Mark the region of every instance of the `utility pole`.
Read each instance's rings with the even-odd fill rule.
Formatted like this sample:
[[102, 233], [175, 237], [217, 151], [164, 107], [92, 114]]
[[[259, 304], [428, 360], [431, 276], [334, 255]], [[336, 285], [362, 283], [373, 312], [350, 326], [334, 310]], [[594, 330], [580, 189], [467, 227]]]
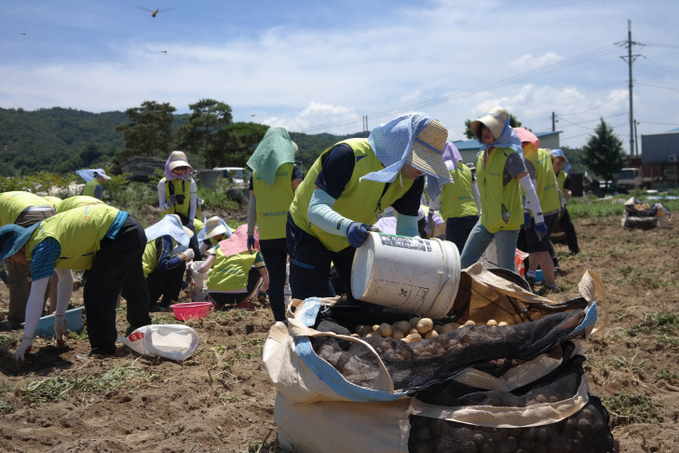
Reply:
[[555, 132], [555, 122], [556, 124], [555, 112], [552, 112], [552, 132]]
[[628, 40], [624, 42], [628, 51], [628, 56], [620, 57], [628, 63], [629, 81], [629, 112], [630, 134], [630, 155], [633, 156], [635, 152], [635, 139], [634, 126], [633, 103], [633, 81], [632, 68], [634, 60], [641, 55], [632, 55], [632, 49], [633, 45], [642, 45], [642, 44], [632, 41], [631, 20], [628, 20]]
[[369, 131], [368, 126], [368, 117], [369, 116], [365, 115], [363, 117], [362, 115], [363, 125], [363, 132], [367, 132]]

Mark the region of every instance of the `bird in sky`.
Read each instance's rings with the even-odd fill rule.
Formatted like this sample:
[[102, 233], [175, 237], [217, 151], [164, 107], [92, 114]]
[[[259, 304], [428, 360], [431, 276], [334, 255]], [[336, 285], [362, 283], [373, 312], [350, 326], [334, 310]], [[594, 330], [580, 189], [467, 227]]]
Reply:
[[251, 114], [250, 117], [255, 117], [256, 115], [255, 114]]
[[170, 8], [162, 10], [160, 9], [152, 10], [138, 6], [137, 7], [137, 8], [142, 10], [147, 11], [151, 13], [151, 16], [155, 18], [158, 13], [161, 12], [170, 10], [175, 8]]
[[159, 52], [167, 54], [168, 51], [166, 50], [162, 50]]
[[21, 35], [26, 35], [26, 33], [25, 32], [21, 32]]

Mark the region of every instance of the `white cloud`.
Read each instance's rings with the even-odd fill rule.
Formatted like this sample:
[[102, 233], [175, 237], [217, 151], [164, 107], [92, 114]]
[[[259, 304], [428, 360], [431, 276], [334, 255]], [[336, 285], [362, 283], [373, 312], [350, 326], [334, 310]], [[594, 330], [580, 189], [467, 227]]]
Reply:
[[558, 62], [563, 59], [553, 52], [549, 52], [539, 57], [534, 57], [530, 54], [525, 54], [510, 63], [510, 67], [525, 71], [538, 69]]

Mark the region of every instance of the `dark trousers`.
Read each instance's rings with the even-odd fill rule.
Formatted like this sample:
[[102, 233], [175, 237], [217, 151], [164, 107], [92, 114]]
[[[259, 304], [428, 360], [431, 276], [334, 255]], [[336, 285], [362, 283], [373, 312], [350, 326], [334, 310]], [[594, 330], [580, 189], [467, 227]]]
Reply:
[[87, 317], [87, 324], [90, 343], [94, 353], [109, 354], [115, 352], [117, 336], [116, 321], [116, 302], [121, 291], [127, 302], [127, 319], [132, 327], [137, 328], [151, 323], [149, 312], [149, 294], [142, 266], [142, 256], [146, 243], [144, 229], [136, 219], [128, 216], [115, 239], [104, 239], [100, 241], [100, 250], [95, 254], [83, 292], [83, 296]]
[[151, 273], [146, 280], [148, 285], [150, 302], [151, 307], [155, 303], [161, 295], [162, 297], [160, 305], [164, 307], [169, 307], [172, 302], [178, 302], [184, 273], [186, 269], [186, 265], [183, 261], [179, 266], [164, 273], [156, 270]]
[[578, 244], [577, 237], [573, 223], [568, 212], [567, 208], [563, 208], [563, 213], [561, 217], [558, 222], [561, 228], [564, 232], [566, 239], [567, 245], [571, 253], [578, 253], [580, 250]]
[[478, 216], [467, 216], [461, 217], [448, 218], [446, 222], [446, 240], [454, 243], [457, 247], [459, 252], [462, 253], [464, 246], [469, 235], [476, 224], [479, 218]]
[[282, 321], [286, 320], [285, 313], [284, 290], [286, 278], [286, 268], [288, 252], [287, 253], [286, 240], [283, 238], [278, 239], [260, 240], [260, 249], [268, 271], [270, 280], [268, 294], [270, 305], [276, 321]]
[[351, 270], [356, 248], [350, 246], [337, 252], [333, 252], [327, 249], [319, 239], [300, 229], [288, 215], [286, 239], [288, 251], [290, 258], [290, 284], [293, 298], [304, 299], [310, 297], [319, 297], [334, 296], [332, 287], [329, 283], [331, 262], [335, 266], [347, 296], [346, 305], [359, 307], [376, 311], [383, 310], [378, 305], [356, 300], [351, 293]]
[[224, 293], [210, 292], [209, 294], [216, 304], [221, 307], [230, 304], [236, 304], [246, 299], [246, 298], [254, 289], [260, 277], [259, 269], [253, 268], [249, 271], [248, 278], [248, 284], [245, 292], [241, 293]]

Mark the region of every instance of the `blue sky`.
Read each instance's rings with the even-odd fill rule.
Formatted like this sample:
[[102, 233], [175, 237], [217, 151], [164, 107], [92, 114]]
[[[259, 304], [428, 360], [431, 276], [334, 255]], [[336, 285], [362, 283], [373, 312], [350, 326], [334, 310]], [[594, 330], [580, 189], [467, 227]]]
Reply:
[[[147, 101], [168, 102], [181, 114], [201, 98], [212, 98], [231, 105], [235, 121], [254, 121], [305, 133], [352, 133], [362, 130], [365, 115], [371, 128], [401, 114], [416, 111], [426, 112], [447, 125], [450, 140], [464, 140], [464, 120], [476, 118], [493, 105], [504, 106], [532, 131], [551, 131], [554, 111], [563, 146], [582, 147], [602, 116], [629, 149], [629, 84], [627, 63], [620, 57], [627, 55], [628, 20], [632, 21], [633, 40], [644, 45], [634, 46], [634, 111], [638, 135], [661, 133], [679, 126], [679, 1], [452, 1], [350, 0], [330, 1], [272, 1], [250, 0], [194, 1], [18, 1], [0, 1], [0, 107], [30, 110], [54, 107], [72, 108], [92, 112], [123, 111]], [[154, 18], [148, 10], [161, 10]]]

